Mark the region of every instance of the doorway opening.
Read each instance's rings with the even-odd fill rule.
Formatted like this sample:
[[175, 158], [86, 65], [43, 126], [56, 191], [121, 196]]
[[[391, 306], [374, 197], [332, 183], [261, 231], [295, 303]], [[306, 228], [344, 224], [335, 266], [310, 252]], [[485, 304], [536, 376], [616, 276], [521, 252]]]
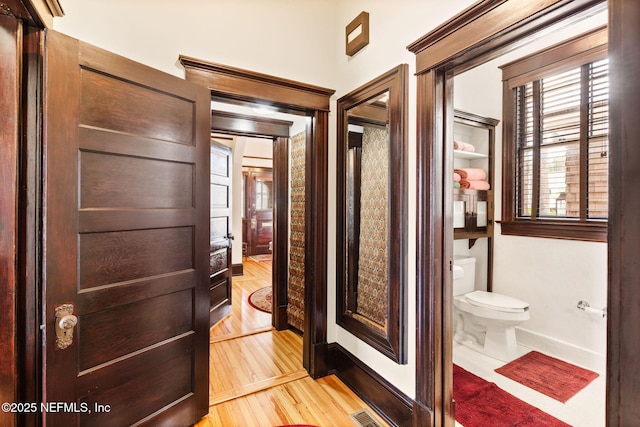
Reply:
[[[298, 114], [305, 117], [305, 146], [304, 251], [304, 308], [303, 366], [312, 377], [316, 378], [328, 374], [327, 316], [327, 259], [328, 141], [329, 100], [335, 91], [333, 90], [183, 56], [178, 59], [184, 67], [186, 79], [210, 89], [213, 99], [241, 105], [258, 105], [274, 109], [279, 112]], [[277, 257], [277, 251], [274, 255], [274, 271], [286, 271], [279, 263], [284, 262], [285, 256]], [[273, 295], [274, 299], [285, 300], [280, 291]], [[281, 250], [276, 243], [275, 250]]]
[[268, 269], [270, 273], [272, 326], [278, 330], [293, 328], [298, 331], [304, 331], [304, 214], [304, 158], [296, 158], [297, 147], [305, 145], [307, 120], [304, 116], [277, 112], [270, 109], [266, 114], [257, 104], [240, 106], [216, 99], [212, 104], [212, 139], [228, 146], [233, 152], [232, 168], [233, 172], [231, 230], [240, 245], [234, 245], [232, 267], [235, 276], [243, 275], [248, 263], [255, 269], [257, 262], [262, 272]]
[[[453, 168], [454, 119], [455, 115], [454, 77], [508, 52], [554, 30], [596, 14], [606, 6], [601, 2], [594, 2], [556, 6], [531, 5], [524, 7], [520, 2], [478, 2], [408, 47], [416, 56], [418, 83], [418, 168], [417, 283], [418, 305], [417, 324], [430, 326], [418, 330], [417, 372], [425, 372], [416, 380], [416, 400], [433, 409], [432, 413], [419, 413], [418, 417], [425, 416], [425, 422], [433, 422], [437, 425], [454, 426], [453, 383], [453, 312], [452, 273], [454, 262], [453, 222], [454, 212], [451, 191], [454, 179]], [[435, 402], [443, 402], [439, 408]]]

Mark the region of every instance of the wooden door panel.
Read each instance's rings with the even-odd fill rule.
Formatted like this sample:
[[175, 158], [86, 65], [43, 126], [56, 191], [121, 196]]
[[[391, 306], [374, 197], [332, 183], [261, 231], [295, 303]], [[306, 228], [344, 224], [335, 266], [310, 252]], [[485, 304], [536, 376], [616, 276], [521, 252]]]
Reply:
[[[130, 208], [193, 208], [193, 179], [194, 173], [193, 164], [179, 163], [161, 160], [130, 157], [119, 154], [110, 154], [81, 151], [80, 156], [81, 169], [80, 174], [82, 181], [80, 207], [84, 209], [95, 208], [116, 208], [126, 206]], [[135, 187], [128, 184], [135, 181]], [[138, 153], [146, 151], [140, 149]]]
[[[195, 145], [193, 128], [184, 124], [192, 123], [194, 113], [193, 104], [187, 99], [182, 99], [178, 96], [148, 88], [133, 80], [124, 80], [119, 78], [123, 74], [120, 70], [118, 76], [105, 75], [88, 68], [81, 68], [80, 79], [80, 102], [83, 107], [80, 112], [80, 123], [85, 126], [140, 136], [151, 139], [155, 139], [188, 145]], [[140, 113], [148, 109], [153, 104], [154, 115], [141, 117]], [[92, 57], [87, 55], [86, 61], [91, 61]], [[110, 65], [107, 61], [105, 65], [108, 69]], [[135, 74], [135, 70], [131, 70], [131, 74]]]
[[193, 336], [186, 336], [152, 351], [146, 352], [138, 358], [125, 360], [119, 373], [109, 374], [104, 370], [100, 370], [87, 381], [80, 381], [80, 390], [92, 390], [97, 382], [102, 385], [97, 391], [78, 396], [80, 401], [110, 402], [110, 412], [101, 414], [95, 412], [81, 414], [80, 425], [131, 425], [140, 419], [140, 414], [130, 411], [117, 411], [112, 408], [119, 408], [131, 406], [131, 395], [136, 396], [136, 406], [140, 401], [142, 406], [153, 406], [161, 408], [168, 405], [189, 393], [193, 388], [192, 381], [188, 374], [191, 370], [193, 356], [192, 352], [185, 352], [184, 348], [191, 348], [195, 345]]
[[273, 174], [271, 169], [256, 169], [248, 168], [245, 192], [247, 211], [247, 215], [249, 219], [246, 238], [248, 255], [254, 255], [271, 253], [270, 244], [273, 240], [273, 205], [274, 201], [273, 184]]
[[231, 311], [232, 285], [232, 261], [231, 254], [232, 250], [231, 217], [231, 177], [232, 153], [231, 148], [212, 142], [210, 148], [210, 212], [209, 275], [210, 326], [214, 325]]
[[[127, 425], [138, 422], [154, 424], [190, 425], [206, 414], [208, 407], [208, 242], [209, 95], [207, 90], [52, 31], [47, 34], [45, 118], [45, 231], [44, 266], [47, 333], [44, 400], [52, 402], [81, 402], [93, 409], [95, 404], [108, 405], [109, 412], [47, 413], [47, 425]], [[72, 303], [78, 320], [72, 345], [65, 349], [56, 348], [55, 307]]]
[[[78, 324], [78, 334], [80, 371], [84, 371], [115, 359], [151, 346], [155, 344], [189, 332], [194, 329], [193, 320], [190, 312], [182, 307], [193, 307], [193, 293], [191, 289], [181, 291], [163, 295], [120, 306], [83, 315], [82, 322]], [[130, 323], [141, 327], [132, 329]], [[160, 318], [156, 313], [164, 313]], [[92, 338], [85, 340], [84, 336]], [[109, 348], [108, 352], [103, 349]]]
[[121, 282], [144, 279], [153, 276], [172, 273], [194, 268], [193, 255], [193, 229], [189, 227], [103, 232], [99, 232], [80, 235], [79, 244], [80, 269], [79, 286], [82, 290], [105, 285], [115, 284]]

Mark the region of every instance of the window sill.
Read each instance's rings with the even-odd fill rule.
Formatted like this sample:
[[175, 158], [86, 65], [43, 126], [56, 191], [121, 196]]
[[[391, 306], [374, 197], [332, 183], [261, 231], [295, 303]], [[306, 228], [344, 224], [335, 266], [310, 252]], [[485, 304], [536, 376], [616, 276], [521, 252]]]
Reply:
[[582, 222], [560, 221], [538, 220], [516, 220], [514, 221], [500, 221], [502, 235], [511, 235], [546, 238], [600, 242], [607, 243], [607, 238], [608, 222]]

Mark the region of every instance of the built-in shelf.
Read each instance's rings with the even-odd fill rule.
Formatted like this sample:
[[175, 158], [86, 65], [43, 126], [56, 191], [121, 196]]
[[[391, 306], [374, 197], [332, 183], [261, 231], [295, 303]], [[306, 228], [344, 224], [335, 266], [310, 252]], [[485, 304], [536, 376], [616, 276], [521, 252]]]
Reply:
[[470, 160], [485, 159], [489, 158], [487, 154], [475, 152], [458, 150], [454, 150], [454, 157], [456, 158]]
[[[487, 174], [487, 181], [490, 186], [490, 190], [460, 189], [453, 189], [452, 199], [454, 204], [453, 213], [454, 239], [459, 240], [467, 240], [470, 251], [479, 239], [485, 239], [487, 251], [486, 257], [487, 267], [486, 289], [490, 291], [492, 287], [492, 271], [494, 214], [494, 158], [495, 128], [499, 121], [491, 118], [479, 116], [471, 113], [455, 110], [454, 115], [454, 137], [458, 141], [463, 141], [474, 146], [475, 151], [454, 150], [454, 168], [480, 168], [485, 170]], [[480, 246], [480, 250], [486, 246]]]

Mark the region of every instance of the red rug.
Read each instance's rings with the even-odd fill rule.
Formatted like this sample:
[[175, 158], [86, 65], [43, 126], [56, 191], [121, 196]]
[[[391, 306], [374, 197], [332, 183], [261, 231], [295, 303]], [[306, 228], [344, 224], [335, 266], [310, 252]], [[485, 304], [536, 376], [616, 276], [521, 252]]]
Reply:
[[272, 290], [271, 286], [267, 286], [259, 289], [250, 294], [248, 298], [248, 301], [251, 306], [259, 310], [267, 313], [271, 313], [272, 307]]
[[489, 382], [453, 364], [453, 397], [455, 401], [455, 419], [465, 427], [571, 427], [565, 423], [533, 406], [521, 400], [501, 389], [494, 383]]
[[495, 370], [497, 372], [528, 387], [564, 403], [595, 379], [599, 375], [594, 372], [543, 354], [536, 351], [531, 351], [523, 356]]

